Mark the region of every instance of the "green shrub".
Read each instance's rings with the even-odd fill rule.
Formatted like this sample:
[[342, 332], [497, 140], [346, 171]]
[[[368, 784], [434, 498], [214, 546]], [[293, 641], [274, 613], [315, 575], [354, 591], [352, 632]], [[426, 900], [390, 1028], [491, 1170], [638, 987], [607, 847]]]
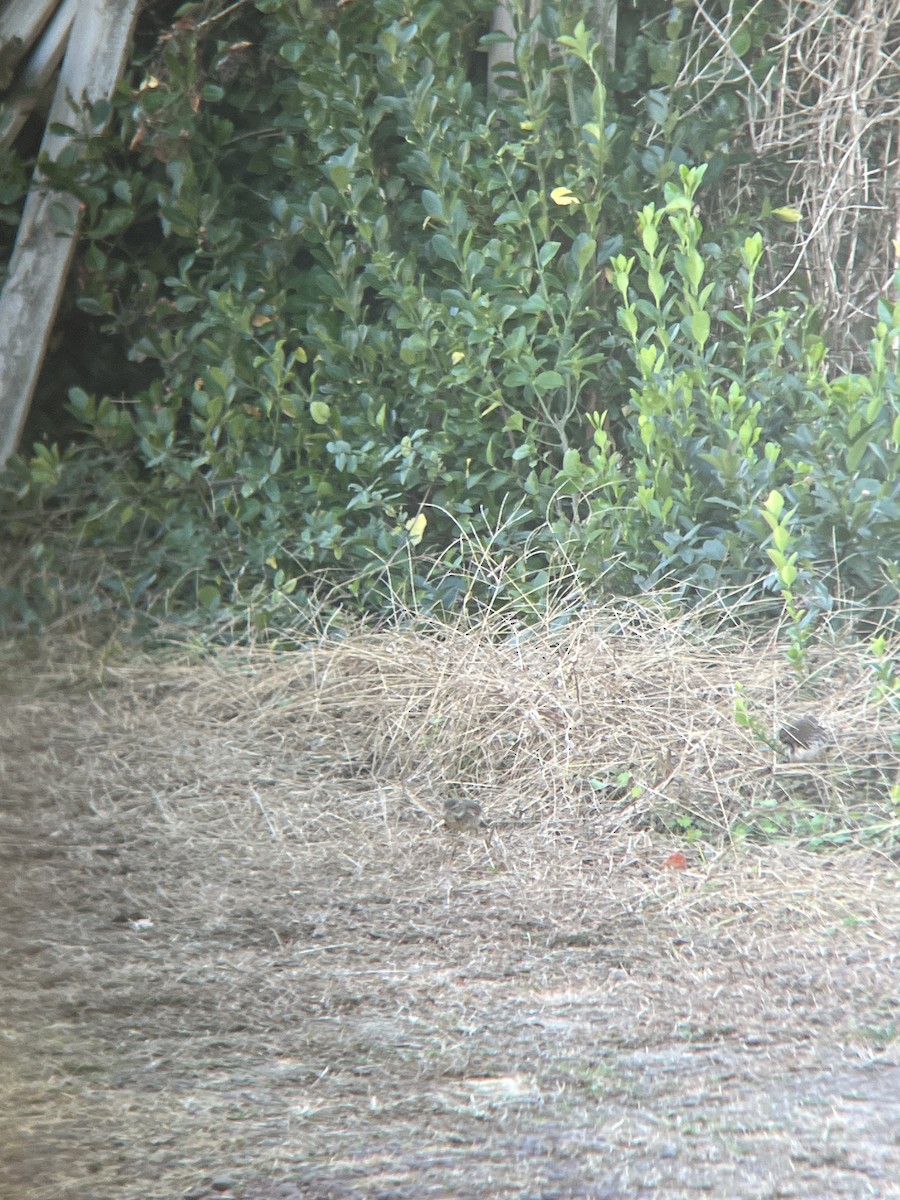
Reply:
[[[783, 308], [758, 315], [753, 282], [763, 249], [759, 233], [746, 238], [739, 251], [735, 305], [724, 307], [727, 292], [705, 276], [719, 249], [706, 243], [694, 202], [704, 170], [681, 168], [679, 183], [664, 185], [665, 206], [646, 205], [638, 217], [641, 241], [634, 256], [617, 255], [612, 261], [613, 281], [622, 299], [617, 318], [631, 341], [632, 376], [622, 454], [628, 464], [627, 479], [614, 480], [611, 441], [599, 420], [594, 451], [569, 469], [574, 486], [587, 495], [595, 470], [598, 488], [572, 529], [583, 548], [599, 537], [602, 556], [610, 550], [609, 495], [623, 516], [616, 537], [642, 588], [673, 580], [702, 592], [751, 584], [782, 593], [797, 621], [816, 615], [837, 592], [889, 605], [897, 590], [896, 548], [900, 534], [900, 418], [895, 347], [900, 324], [900, 305], [884, 305], [870, 352], [870, 373], [829, 376], [823, 344], [804, 332]], [[793, 507], [782, 519], [784, 498]], [[773, 514], [772, 497], [782, 504]]]
[[[897, 530], [897, 409], [893, 349], [900, 313], [885, 308], [868, 376], [829, 377], [821, 344], [804, 331], [804, 312], [757, 311], [753, 280], [763, 247], [758, 234], [723, 245], [706, 235], [695, 207], [705, 167], [642, 159], [631, 123], [619, 119], [578, 3], [547, 6], [510, 48], [517, 72], [504, 99], [491, 101], [471, 80], [470, 58], [491, 4], [474, 20], [470, 4], [381, 0], [324, 14], [309, 3], [258, 0], [252, 47], [242, 45], [240, 15], [224, 30], [182, 22], [137, 90], [118, 99], [118, 134], [88, 139], [86, 163], [54, 169], [55, 182], [80, 194], [88, 211], [80, 305], [126, 341], [152, 382], [134, 395], [110, 397], [73, 389], [70, 404], [86, 434], [80, 445], [13, 464], [7, 483], [12, 537], [34, 544], [33, 510], [66, 515], [82, 546], [99, 546], [114, 565], [100, 582], [112, 595], [143, 604], [218, 607], [300, 592], [322, 577], [347, 583], [365, 604], [379, 604], [385, 587], [424, 604], [452, 604], [459, 584], [409, 564], [444, 555], [458, 535], [491, 538], [492, 554], [510, 563], [514, 595], [572, 561], [583, 575], [624, 592], [665, 582], [688, 592], [754, 587], [824, 606], [835, 585], [857, 592], [897, 588], [888, 547]], [[767, 497], [783, 495], [796, 577], [775, 561]]]

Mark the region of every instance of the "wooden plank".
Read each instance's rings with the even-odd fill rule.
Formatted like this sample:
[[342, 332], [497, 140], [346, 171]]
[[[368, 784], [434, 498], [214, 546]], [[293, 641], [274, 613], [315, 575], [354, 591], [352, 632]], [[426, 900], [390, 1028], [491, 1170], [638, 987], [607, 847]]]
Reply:
[[[73, 252], [80, 214], [78, 202], [68, 194], [49, 191], [37, 170], [22, 215], [7, 280], [0, 298], [0, 470], [16, 447], [32, 396]], [[89, 103], [111, 96], [122, 71], [131, 40], [140, 0], [82, 0], [71, 32], [41, 150], [52, 161], [71, 140], [64, 134], [50, 132], [51, 124], [73, 124], [72, 98]], [[62, 237], [52, 212], [67, 213], [67, 233]]]
[[0, 13], [0, 91], [6, 90], [10, 86], [19, 62], [25, 57], [57, 5], [58, 0], [9, 0]]
[[618, 0], [597, 0], [595, 5], [597, 20], [597, 39], [603, 48], [605, 56], [605, 65], [603, 73], [608, 78], [610, 71], [615, 67], [617, 32]]
[[4, 97], [0, 119], [0, 148], [11, 145], [25, 121], [51, 80], [64, 54], [67, 38], [79, 6], [79, 0], [65, 0], [55, 12], [40, 41], [20, 74], [12, 91]]
[[516, 32], [509, 0], [500, 0], [495, 5], [493, 14], [491, 31], [495, 34], [502, 34], [507, 40], [490, 44], [488, 51], [488, 87], [489, 95], [499, 97], [507, 95], [509, 91], [501, 87], [496, 80], [496, 73], [502, 63], [513, 63], [515, 56], [514, 51]]

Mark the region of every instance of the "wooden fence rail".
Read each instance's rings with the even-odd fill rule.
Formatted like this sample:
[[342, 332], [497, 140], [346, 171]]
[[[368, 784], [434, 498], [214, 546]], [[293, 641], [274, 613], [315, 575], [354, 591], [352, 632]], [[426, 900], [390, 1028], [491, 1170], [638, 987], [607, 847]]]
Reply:
[[9, 269], [0, 298], [0, 470], [15, 450], [35, 386], [74, 249], [80, 218], [80, 205], [74, 197], [48, 188], [39, 161], [54, 160], [73, 139], [52, 129], [54, 125], [76, 125], [81, 107], [111, 96], [123, 69], [131, 41], [140, 0], [63, 0], [62, 4], [39, 0], [12, 0], [0, 17], [0, 84], [4, 77], [14, 85], [4, 109], [21, 114], [21, 102], [27, 102], [30, 88], [52, 75], [52, 64], [65, 49], [37, 166], [25, 204]]

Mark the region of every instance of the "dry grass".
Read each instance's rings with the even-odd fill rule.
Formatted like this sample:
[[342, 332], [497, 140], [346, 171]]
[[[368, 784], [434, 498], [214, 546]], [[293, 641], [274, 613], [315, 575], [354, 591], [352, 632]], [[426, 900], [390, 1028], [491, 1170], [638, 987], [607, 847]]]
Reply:
[[[791, 262], [778, 279], [771, 279], [772, 291], [805, 280], [828, 319], [829, 335], [834, 347], [864, 362], [877, 302], [892, 281], [898, 258], [890, 243], [900, 235], [898, 120], [900, 116], [900, 3], [896, 0], [876, 4], [868, 0], [821, 0], [813, 6], [803, 0], [782, 0], [780, 20], [769, 5], [768, 68], [765, 78], [755, 77], [735, 55], [731, 44], [758, 20], [760, 5], [723, 5], [718, 12], [701, 0], [693, 6], [692, 49], [679, 82], [694, 89], [707, 111], [716, 90], [742, 73], [749, 136], [756, 158], [737, 184], [739, 204], [761, 204], [765, 187], [783, 184], [782, 163], [790, 171], [784, 194], [772, 196], [773, 206], [788, 205], [801, 210]], [[766, 162], [777, 164], [773, 177], [766, 179]]]
[[[352, 633], [290, 654], [232, 649], [207, 658], [39, 657], [7, 679], [2, 728], [6, 932], [3, 940], [6, 1160], [0, 1173], [11, 1195], [43, 1198], [212, 1196], [217, 1185], [244, 1200], [379, 1196], [637, 1195], [642, 1187], [734, 1197], [774, 1195], [890, 1197], [897, 1168], [896, 975], [900, 901], [892, 844], [896, 720], [876, 699], [860, 647], [832, 645], [800, 687], [775, 643], [628, 604], [518, 630], [498, 622]], [[783, 716], [813, 706], [839, 735], [838, 747], [825, 762], [787, 766], [733, 716], [735, 688], [768, 734]], [[493, 827], [492, 838], [447, 835], [438, 818], [446, 794], [476, 795]], [[740, 830], [763, 827], [758, 813], [803, 833], [844, 839], [841, 853], [811, 854], [799, 840], [733, 845]], [[666, 866], [673, 851], [685, 852], [686, 870]]]

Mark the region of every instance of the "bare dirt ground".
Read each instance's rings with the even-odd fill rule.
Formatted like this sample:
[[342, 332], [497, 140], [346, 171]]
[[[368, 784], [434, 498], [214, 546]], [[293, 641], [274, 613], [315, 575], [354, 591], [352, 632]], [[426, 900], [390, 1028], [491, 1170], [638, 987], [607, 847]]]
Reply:
[[[47, 654], [7, 658], [1, 717], [0, 1194], [14, 1200], [211, 1200], [417, 1200], [421, 1198], [815, 1198], [900, 1197], [900, 879], [886, 836], [863, 847], [866, 820], [885, 832], [896, 814], [871, 779], [897, 779], [887, 712], [875, 701], [857, 652], [828, 656], [801, 689], [774, 644], [701, 644], [684, 626], [616, 625], [613, 633], [590, 620], [527, 640], [464, 631], [364, 634], [285, 655], [259, 650], [150, 658]], [[735, 682], [753, 710], [776, 719], [819, 695], [842, 748], [823, 764], [772, 766], [774, 753], [732, 719]], [[849, 833], [844, 846], [813, 852], [802, 839], [746, 840], [759, 814]], [[442, 799], [453, 792], [480, 798], [492, 836], [447, 834], [440, 819]]]

